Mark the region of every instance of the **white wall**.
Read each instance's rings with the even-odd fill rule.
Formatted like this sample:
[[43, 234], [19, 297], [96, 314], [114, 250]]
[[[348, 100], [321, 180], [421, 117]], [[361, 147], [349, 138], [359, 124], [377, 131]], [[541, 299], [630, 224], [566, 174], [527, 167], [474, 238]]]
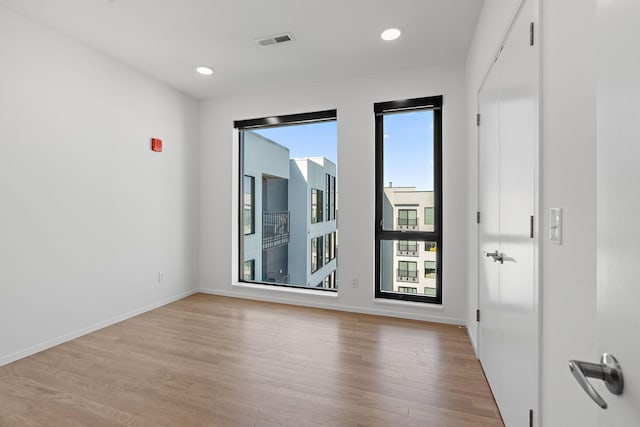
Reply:
[[[81, 45], [0, 7], [0, 361], [0, 365], [193, 291], [196, 266], [195, 230], [197, 223], [196, 196], [197, 180], [197, 102]], [[163, 138], [164, 153], [150, 152], [150, 137]], [[158, 271], [165, 272], [166, 282], [158, 284]]]
[[[305, 305], [464, 324], [466, 315], [466, 282], [467, 244], [465, 223], [467, 202], [467, 163], [466, 129], [459, 124], [465, 121], [464, 64], [456, 63], [420, 69], [408, 70], [335, 81], [328, 81], [302, 87], [291, 87], [259, 93], [212, 99], [201, 103], [200, 138], [200, 251], [199, 285], [202, 290], [219, 294], [288, 302]], [[237, 142], [234, 138], [233, 120], [334, 109], [338, 110], [338, 144], [339, 210], [338, 296], [254, 287], [241, 287], [233, 284], [237, 279], [237, 175], [238, 171]], [[444, 94], [443, 134], [444, 164], [444, 234], [443, 307], [393, 301], [374, 301], [374, 128], [373, 102]], [[353, 278], [358, 278], [359, 288], [352, 288]]]
[[[540, 195], [541, 213], [541, 336], [541, 425], [547, 427], [575, 425], [590, 427], [595, 425], [596, 407], [581, 390], [567, 368], [568, 359], [596, 360], [595, 335], [596, 281], [595, 196], [595, 40], [592, 31], [595, 26], [595, 0], [571, 0], [560, 2], [553, 0], [540, 0], [541, 13], [538, 34], [542, 54], [541, 79], [542, 90]], [[473, 117], [477, 104], [477, 91], [520, 1], [516, 0], [486, 0], [466, 63], [468, 123], [469, 130], [470, 208], [475, 211], [477, 204], [477, 132]], [[470, 233], [469, 262], [468, 326], [473, 339], [478, 337], [473, 315], [477, 304], [477, 236], [473, 219], [469, 218]], [[562, 207], [565, 215], [564, 242], [559, 246], [551, 243], [545, 238], [548, 227], [548, 211], [549, 207]]]
[[563, 244], [558, 246], [542, 239], [542, 384], [543, 426], [548, 427], [575, 425], [586, 427], [596, 425], [597, 407], [580, 388], [566, 366], [569, 359], [596, 361], [600, 358], [596, 346], [596, 212], [596, 66], [596, 0], [545, 0], [542, 4], [542, 77], [543, 78], [541, 185], [542, 231], [548, 230], [549, 207], [563, 207]]

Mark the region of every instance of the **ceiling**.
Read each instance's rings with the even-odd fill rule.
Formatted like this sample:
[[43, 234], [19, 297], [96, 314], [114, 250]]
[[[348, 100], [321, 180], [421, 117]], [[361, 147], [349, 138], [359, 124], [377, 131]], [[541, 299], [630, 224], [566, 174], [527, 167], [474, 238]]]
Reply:
[[[54, 0], [0, 0], [0, 4], [80, 41], [84, 44], [196, 98], [204, 98], [259, 90], [264, 88], [370, 74], [464, 60], [482, 6], [483, 0]], [[295, 41], [264, 47], [257, 45], [255, 39], [284, 32], [292, 33]], [[380, 32], [388, 27], [397, 27], [403, 30], [402, 38], [389, 42], [381, 41]], [[197, 65], [208, 65], [214, 69], [214, 76], [206, 77], [194, 72]]]

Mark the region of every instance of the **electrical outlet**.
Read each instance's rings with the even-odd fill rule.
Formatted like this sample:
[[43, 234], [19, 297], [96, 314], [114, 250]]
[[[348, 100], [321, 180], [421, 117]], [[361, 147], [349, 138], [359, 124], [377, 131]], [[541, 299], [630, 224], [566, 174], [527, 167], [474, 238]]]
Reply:
[[164, 283], [165, 281], [165, 273], [163, 272], [158, 272], [158, 283]]
[[354, 288], [359, 288], [359, 278], [357, 277], [353, 277], [351, 283], [351, 287]]

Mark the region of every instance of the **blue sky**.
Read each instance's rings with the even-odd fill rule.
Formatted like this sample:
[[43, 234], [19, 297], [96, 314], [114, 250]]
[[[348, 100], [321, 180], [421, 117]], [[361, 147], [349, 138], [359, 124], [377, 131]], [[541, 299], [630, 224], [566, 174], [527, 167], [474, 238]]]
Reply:
[[391, 181], [394, 187], [415, 187], [419, 190], [430, 191], [434, 190], [433, 175], [433, 111], [418, 111], [405, 113], [389, 114], [385, 115], [383, 124], [384, 130], [384, 185], [388, 186]]
[[289, 148], [291, 158], [310, 157], [318, 157], [323, 156], [337, 164], [337, 121], [325, 122], [269, 128], [259, 129], [253, 131], [269, 139]]
[[[433, 111], [419, 111], [384, 115], [384, 163], [385, 172], [384, 181], [386, 187], [392, 181], [394, 187], [407, 186], [429, 191], [433, 190]], [[289, 148], [291, 157], [310, 157], [323, 156], [337, 164], [337, 121], [259, 129], [255, 132]], [[372, 139], [371, 144], [376, 144]]]

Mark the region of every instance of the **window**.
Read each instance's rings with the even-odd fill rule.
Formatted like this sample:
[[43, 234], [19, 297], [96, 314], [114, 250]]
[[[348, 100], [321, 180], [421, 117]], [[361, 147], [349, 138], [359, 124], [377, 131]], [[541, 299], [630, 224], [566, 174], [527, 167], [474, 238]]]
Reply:
[[[275, 286], [306, 288], [324, 287], [326, 271], [310, 280], [310, 275], [325, 265], [325, 251], [329, 251], [329, 262], [335, 255], [336, 222], [327, 222], [334, 208], [327, 208], [325, 203], [332, 204], [331, 195], [337, 173], [337, 126], [335, 109], [317, 112], [234, 121], [238, 134], [238, 156], [239, 162], [237, 212], [238, 263], [236, 267], [238, 281]], [[306, 225], [311, 221], [320, 223], [316, 232], [309, 236]], [[325, 237], [331, 239], [327, 247]], [[328, 291], [337, 291], [335, 287]]]
[[408, 255], [409, 253], [414, 254], [418, 252], [418, 246], [417, 241], [408, 241], [400, 240], [402, 241], [398, 241], [398, 247], [399, 255]]
[[432, 207], [425, 207], [424, 210], [424, 225], [426, 226], [430, 226], [431, 229], [427, 229], [427, 231], [433, 231], [434, 219], [434, 208]]
[[[429, 97], [378, 103], [374, 104], [376, 149], [376, 182], [375, 257], [376, 297], [442, 304], [442, 226], [442, 96]], [[424, 268], [424, 272], [418, 272], [418, 266]], [[409, 261], [406, 257], [413, 257], [415, 261]]]
[[324, 254], [325, 258], [325, 265], [332, 261], [336, 256], [336, 231], [325, 235], [325, 250]]
[[436, 277], [436, 262], [434, 261], [424, 261], [424, 277], [427, 278], [435, 279]]
[[327, 221], [331, 221], [331, 175], [327, 173], [325, 177], [326, 191], [327, 196], [326, 201], [326, 215]]
[[425, 251], [432, 252], [436, 252], [437, 250], [437, 244], [434, 242], [425, 242], [424, 245]]
[[335, 270], [325, 277], [324, 282], [324, 288], [331, 289], [332, 289], [336, 288], [335, 277]]
[[243, 278], [246, 280], [255, 280], [255, 260], [251, 259], [253, 260], [248, 260], [244, 262], [243, 269]]
[[398, 261], [398, 276], [399, 280], [403, 280], [416, 281], [417, 277], [417, 263], [413, 261]]
[[410, 209], [398, 209], [398, 226], [417, 226], [417, 211], [414, 209], [408, 210]]
[[243, 213], [244, 235], [249, 235], [255, 233], [255, 178], [251, 176], [245, 175], [243, 182]]
[[311, 239], [311, 273], [313, 273], [323, 266], [323, 238], [324, 237], [321, 236]]
[[313, 188], [311, 191], [311, 210], [310, 208], [311, 216], [311, 223], [317, 223], [323, 221], [323, 194], [322, 190], [320, 190]]
[[326, 221], [336, 220], [336, 177], [326, 173], [325, 182], [326, 180], [326, 192], [327, 196], [326, 207]]

